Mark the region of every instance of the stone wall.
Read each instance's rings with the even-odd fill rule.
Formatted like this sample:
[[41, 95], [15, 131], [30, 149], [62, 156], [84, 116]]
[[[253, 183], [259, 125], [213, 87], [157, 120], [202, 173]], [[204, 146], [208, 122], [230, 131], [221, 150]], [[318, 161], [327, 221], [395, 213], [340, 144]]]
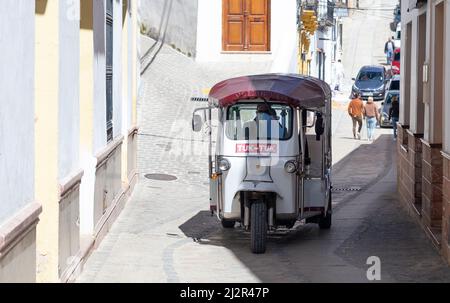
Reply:
[[442, 146], [441, 144], [430, 144], [422, 139], [422, 219], [424, 224], [436, 234], [440, 234], [442, 222], [442, 190], [443, 176], [442, 174], [443, 168], [441, 152]]
[[397, 166], [397, 180], [398, 188], [400, 199], [405, 205], [409, 205], [410, 201], [412, 200], [411, 193], [409, 189], [409, 167], [408, 143], [408, 137], [406, 131], [407, 127], [398, 124], [397, 129], [398, 127], [397, 153], [398, 151]]
[[414, 134], [409, 130], [407, 131], [408, 139], [408, 163], [409, 161], [408, 180], [409, 184], [408, 189], [411, 195], [412, 200], [410, 201], [413, 205], [416, 210], [421, 214], [422, 210], [422, 143], [420, 139], [424, 136], [421, 134]]
[[409, 131], [408, 128], [399, 124], [398, 127], [398, 159], [397, 163], [398, 167], [398, 185], [401, 201], [417, 214], [420, 216], [422, 211], [422, 148], [421, 135], [416, 135]]
[[164, 38], [166, 44], [189, 56], [195, 57], [196, 53], [197, 35], [198, 0], [141, 0], [139, 10], [141, 26], [141, 32], [151, 37], [156, 40]]

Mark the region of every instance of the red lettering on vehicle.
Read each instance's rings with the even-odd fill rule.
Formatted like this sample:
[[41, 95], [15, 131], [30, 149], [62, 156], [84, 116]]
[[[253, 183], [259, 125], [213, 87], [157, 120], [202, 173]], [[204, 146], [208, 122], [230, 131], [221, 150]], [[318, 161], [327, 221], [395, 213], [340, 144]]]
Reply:
[[277, 153], [278, 151], [278, 145], [276, 144], [236, 144], [236, 153]]

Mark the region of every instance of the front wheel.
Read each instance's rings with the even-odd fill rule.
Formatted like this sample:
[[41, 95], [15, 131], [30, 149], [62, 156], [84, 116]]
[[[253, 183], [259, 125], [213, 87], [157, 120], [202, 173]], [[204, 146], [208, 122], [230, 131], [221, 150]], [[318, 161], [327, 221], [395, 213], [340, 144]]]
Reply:
[[251, 249], [253, 253], [257, 254], [261, 254], [265, 253], [266, 249], [267, 229], [267, 205], [262, 201], [257, 201], [251, 204], [251, 210], [250, 222], [251, 226]]

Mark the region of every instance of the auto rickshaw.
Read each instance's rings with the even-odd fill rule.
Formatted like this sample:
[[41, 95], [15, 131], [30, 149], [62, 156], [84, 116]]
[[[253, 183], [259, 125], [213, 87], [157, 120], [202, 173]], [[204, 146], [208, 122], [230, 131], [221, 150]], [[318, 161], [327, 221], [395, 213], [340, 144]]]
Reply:
[[[209, 149], [210, 208], [218, 217], [224, 228], [234, 228], [237, 221], [251, 233], [251, 252], [258, 254], [265, 253], [267, 234], [280, 228], [291, 229], [298, 220], [308, 223], [317, 223], [321, 229], [329, 229], [332, 223], [331, 180], [332, 153], [331, 142], [331, 90], [327, 83], [315, 78], [293, 74], [264, 74], [234, 78], [220, 82], [212, 88], [208, 97], [208, 107], [196, 109], [193, 114], [192, 125], [194, 131], [199, 132], [208, 124]], [[211, 119], [213, 110], [217, 112], [218, 125], [216, 146], [214, 152], [212, 142]]]

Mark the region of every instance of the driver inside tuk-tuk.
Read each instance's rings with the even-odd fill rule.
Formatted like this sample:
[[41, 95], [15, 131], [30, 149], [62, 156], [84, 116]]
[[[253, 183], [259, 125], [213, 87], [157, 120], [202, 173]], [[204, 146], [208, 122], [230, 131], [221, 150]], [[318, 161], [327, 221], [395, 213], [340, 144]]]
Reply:
[[[262, 103], [257, 106], [256, 112], [256, 116], [254, 119], [258, 128], [259, 139], [265, 138], [270, 139], [276, 139], [285, 138], [287, 134], [287, 128], [282, 126], [279, 122], [279, 118], [275, 110], [267, 103]], [[277, 137], [272, 131], [273, 127], [278, 128], [279, 132]]]

